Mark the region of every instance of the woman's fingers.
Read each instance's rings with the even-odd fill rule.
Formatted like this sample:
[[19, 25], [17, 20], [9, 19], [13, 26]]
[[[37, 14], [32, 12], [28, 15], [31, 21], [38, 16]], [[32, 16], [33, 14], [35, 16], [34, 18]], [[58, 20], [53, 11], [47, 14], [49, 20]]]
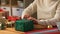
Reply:
[[56, 26], [56, 21], [54, 20], [49, 20], [49, 22], [52, 26]]
[[24, 15], [23, 19], [24, 18], [26, 18], [26, 19], [30, 17], [30, 15]]

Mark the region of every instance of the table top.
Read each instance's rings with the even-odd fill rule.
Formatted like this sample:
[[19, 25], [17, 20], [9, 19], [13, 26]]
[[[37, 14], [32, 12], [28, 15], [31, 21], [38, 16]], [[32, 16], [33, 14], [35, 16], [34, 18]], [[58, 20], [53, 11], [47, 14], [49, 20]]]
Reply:
[[[53, 28], [53, 29], [41, 29], [41, 30], [32, 30], [32, 31], [28, 31], [28, 32], [21, 32], [21, 31], [17, 31], [14, 28], [6, 28], [6, 30], [0, 30], [0, 34], [42, 34], [43, 33], [43, 34], [60, 34], [60, 31], [59, 32], [57, 28]], [[42, 33], [41, 33], [42, 32]], [[43, 32], [44, 32], [44, 33]]]
[[18, 31], [17, 31], [13, 28], [8, 28], [5, 30], [0, 30], [0, 34], [24, 34], [24, 32]]

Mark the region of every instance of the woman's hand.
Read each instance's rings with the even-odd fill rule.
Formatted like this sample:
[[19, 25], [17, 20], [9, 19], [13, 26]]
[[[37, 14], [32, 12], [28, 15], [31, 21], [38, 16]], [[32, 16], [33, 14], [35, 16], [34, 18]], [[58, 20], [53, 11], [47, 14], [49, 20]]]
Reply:
[[33, 18], [34, 17], [30, 17], [26, 19], [31, 20], [33, 20], [34, 24], [38, 24], [37, 19]]
[[38, 24], [37, 21], [38, 20], [34, 18], [29, 15], [26, 15], [22, 18], [29, 20], [33, 20], [34, 24]]
[[30, 15], [24, 15], [24, 17], [22, 18], [26, 19], [30, 17]]

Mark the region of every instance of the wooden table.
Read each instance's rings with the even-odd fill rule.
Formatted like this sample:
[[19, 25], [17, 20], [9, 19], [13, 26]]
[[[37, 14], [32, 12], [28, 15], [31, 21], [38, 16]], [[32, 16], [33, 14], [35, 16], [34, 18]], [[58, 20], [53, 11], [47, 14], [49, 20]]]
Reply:
[[[13, 28], [6, 28], [6, 30], [0, 30], [0, 34], [28, 34], [36, 32], [46, 31], [44, 30], [34, 30], [26, 32], [17, 31]], [[60, 34], [60, 31], [55, 31], [57, 32], [49, 32], [43, 34]], [[46, 30], [48, 30], [47, 28]], [[50, 29], [49, 28], [49, 30], [50, 30]]]
[[0, 30], [0, 34], [24, 34], [24, 32], [18, 31], [17, 31], [13, 28], [8, 28], [5, 30]]

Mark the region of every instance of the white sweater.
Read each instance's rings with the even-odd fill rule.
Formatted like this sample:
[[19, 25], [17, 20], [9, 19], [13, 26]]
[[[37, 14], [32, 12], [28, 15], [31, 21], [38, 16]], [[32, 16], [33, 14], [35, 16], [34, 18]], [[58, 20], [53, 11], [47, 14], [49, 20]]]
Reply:
[[38, 20], [38, 23], [44, 25], [54, 25], [55, 27], [56, 23], [54, 23], [60, 21], [59, 18], [60, 20], [60, 1], [58, 0], [34, 0], [34, 2], [29, 5], [23, 12], [22, 15], [22, 19], [24, 15], [27, 14], [31, 15], [37, 11], [37, 18], [40, 19], [42, 20]]

